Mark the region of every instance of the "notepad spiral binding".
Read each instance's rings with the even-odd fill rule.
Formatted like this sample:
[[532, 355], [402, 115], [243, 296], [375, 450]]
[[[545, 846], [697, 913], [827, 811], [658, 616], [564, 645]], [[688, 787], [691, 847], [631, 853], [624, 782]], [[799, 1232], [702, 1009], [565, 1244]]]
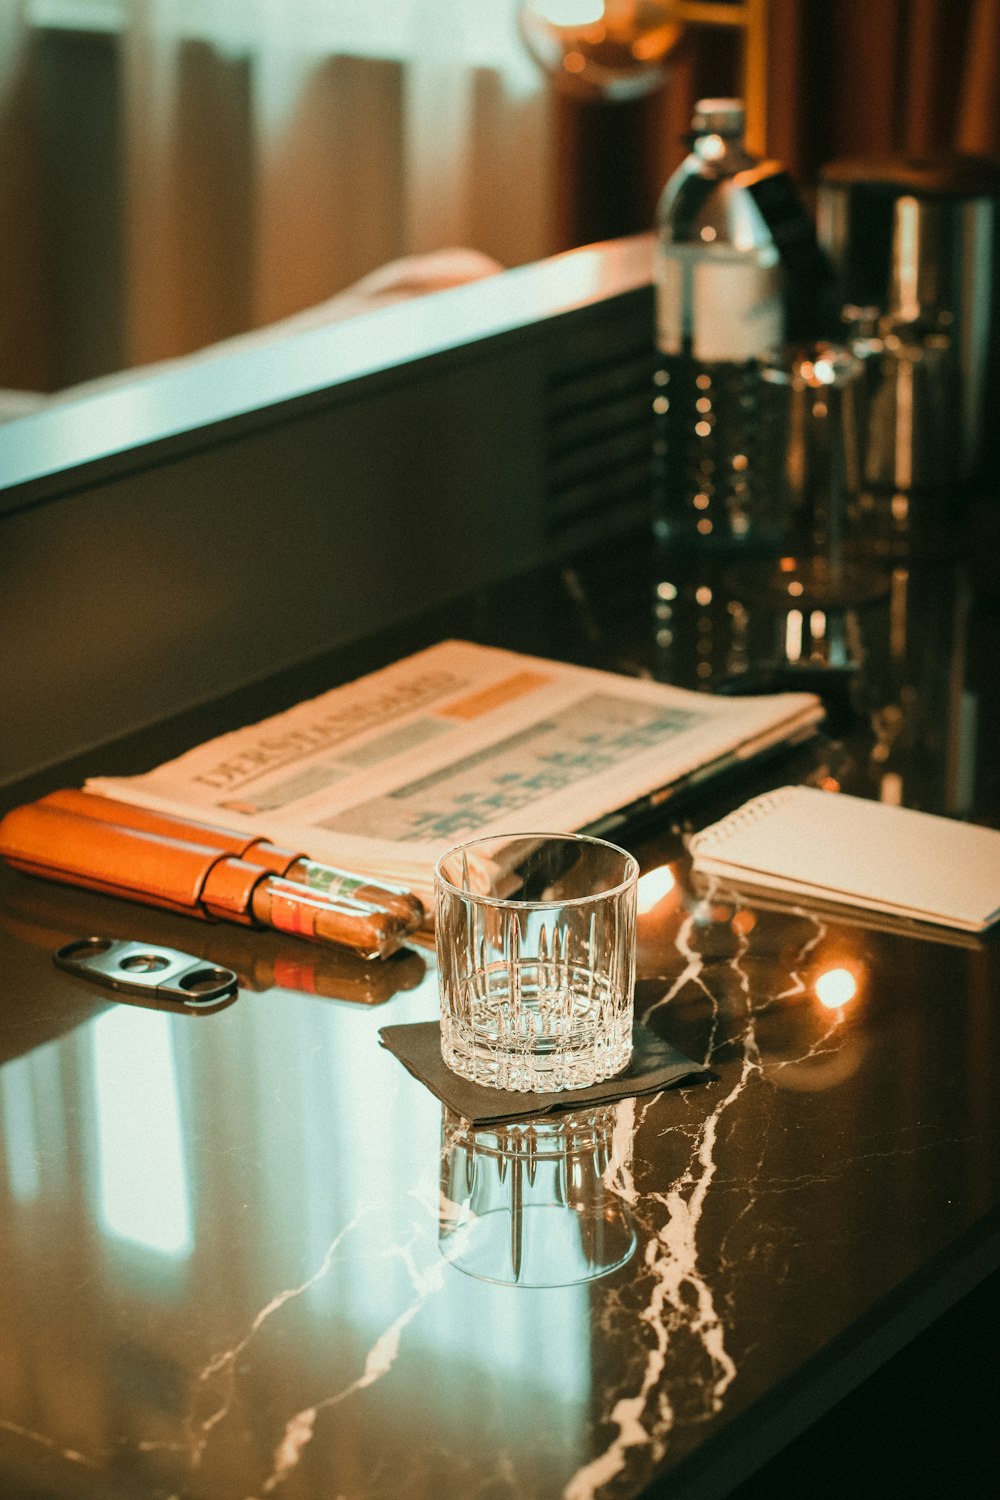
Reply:
[[691, 853], [695, 854], [709, 852], [723, 846], [733, 834], [771, 813], [775, 808], [792, 799], [803, 789], [797, 785], [787, 785], [755, 797], [718, 822], [692, 836], [688, 846]]

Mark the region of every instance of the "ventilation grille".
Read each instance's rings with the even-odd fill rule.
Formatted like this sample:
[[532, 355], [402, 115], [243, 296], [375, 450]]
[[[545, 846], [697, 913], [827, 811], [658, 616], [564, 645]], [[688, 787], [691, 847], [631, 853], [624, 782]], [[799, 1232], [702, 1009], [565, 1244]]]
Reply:
[[607, 530], [618, 530], [649, 517], [650, 503], [652, 440], [652, 388], [653, 358], [648, 331], [616, 354], [555, 372], [549, 383], [546, 461], [546, 529], [550, 539], [574, 543], [589, 540]]

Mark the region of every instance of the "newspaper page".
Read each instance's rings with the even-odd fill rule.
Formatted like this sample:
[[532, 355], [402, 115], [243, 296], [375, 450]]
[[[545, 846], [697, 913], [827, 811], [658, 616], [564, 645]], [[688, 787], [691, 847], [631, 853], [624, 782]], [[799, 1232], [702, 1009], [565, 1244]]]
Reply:
[[818, 698], [805, 693], [725, 698], [455, 640], [437, 645], [246, 728], [223, 735], [139, 777], [91, 779], [88, 790], [265, 838], [339, 868], [403, 884], [427, 900], [432, 887], [434, 862], [445, 849], [467, 839], [494, 834], [579, 831], [617, 810], [696, 775], [810, 733], [823, 715]]

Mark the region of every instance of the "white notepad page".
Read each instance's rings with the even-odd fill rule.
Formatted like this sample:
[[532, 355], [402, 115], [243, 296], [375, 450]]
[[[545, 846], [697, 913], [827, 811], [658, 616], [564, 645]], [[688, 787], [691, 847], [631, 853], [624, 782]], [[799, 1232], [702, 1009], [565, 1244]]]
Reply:
[[1000, 831], [807, 786], [787, 786], [751, 800], [728, 817], [693, 836], [690, 843], [695, 869], [784, 891], [906, 916], [979, 933], [1000, 917]]

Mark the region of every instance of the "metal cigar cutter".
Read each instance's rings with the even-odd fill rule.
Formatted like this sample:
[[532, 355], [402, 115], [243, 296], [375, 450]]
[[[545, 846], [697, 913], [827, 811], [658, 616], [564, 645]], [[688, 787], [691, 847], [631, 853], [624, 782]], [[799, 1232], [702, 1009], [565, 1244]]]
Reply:
[[239, 978], [233, 970], [213, 965], [188, 953], [157, 945], [95, 937], [71, 941], [53, 954], [55, 965], [72, 974], [113, 988], [150, 999], [167, 1000], [197, 1007], [210, 1005], [235, 994]]

